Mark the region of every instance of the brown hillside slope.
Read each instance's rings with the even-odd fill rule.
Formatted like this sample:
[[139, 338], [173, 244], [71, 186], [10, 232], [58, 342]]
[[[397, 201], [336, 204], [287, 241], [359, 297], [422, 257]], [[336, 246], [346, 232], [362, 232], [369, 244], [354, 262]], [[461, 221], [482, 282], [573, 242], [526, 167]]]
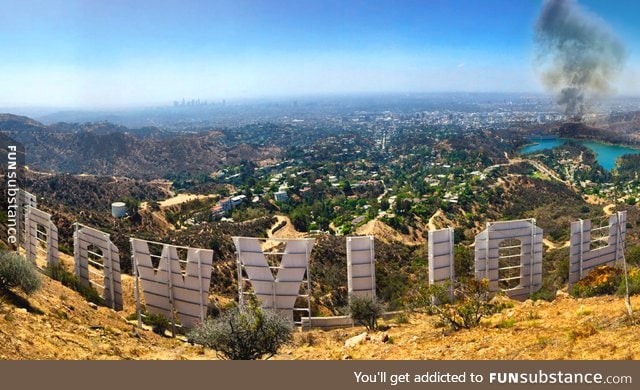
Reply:
[[[420, 314], [411, 316], [408, 324], [395, 324], [391, 321], [389, 330], [371, 334], [369, 339], [354, 347], [345, 347], [345, 340], [364, 332], [364, 328], [358, 327], [327, 332], [318, 330], [296, 335], [296, 342], [278, 355], [277, 359], [329, 359], [456, 360], [531, 359], [550, 360], [576, 359], [581, 360], [640, 359], [640, 341], [637, 336], [640, 329], [640, 325], [629, 325], [624, 318], [624, 304], [622, 298], [608, 296], [585, 299], [560, 298], [551, 303], [543, 301], [514, 302], [514, 307], [483, 321], [482, 327], [451, 333], [444, 328], [437, 327], [437, 317]], [[636, 310], [640, 308], [640, 297], [634, 297], [632, 301]], [[390, 339], [386, 342], [380, 341], [382, 332]]]
[[16, 307], [7, 297], [0, 305], [0, 360], [35, 359], [154, 359], [172, 360], [193, 359], [215, 359], [215, 353], [179, 340], [158, 336], [150, 331], [137, 329], [134, 333], [134, 327], [126, 321], [124, 317], [134, 311], [128, 308], [119, 313], [104, 307], [92, 308], [78, 293], [63, 286], [58, 282], [43, 276], [43, 289], [27, 298], [32, 310]]
[[[395, 324], [389, 320], [389, 329], [354, 347], [345, 347], [345, 340], [364, 331], [361, 326], [327, 331], [316, 330], [295, 333], [293, 342], [282, 350], [276, 359], [477, 359], [640, 359], [639, 325], [630, 325], [625, 320], [623, 299], [611, 296], [578, 299], [563, 296], [550, 303], [542, 301], [513, 302], [514, 306], [485, 320], [480, 328], [451, 333], [437, 326], [437, 318], [420, 314], [410, 316], [409, 323]], [[161, 337], [146, 330], [133, 331], [133, 325], [125, 321], [124, 316], [132, 312], [131, 300], [127, 299], [128, 308], [120, 314], [103, 307], [94, 309], [76, 293], [45, 277], [43, 289], [29, 298], [30, 305], [42, 313], [32, 313], [6, 300], [0, 304], [0, 359], [157, 359], [170, 360], [193, 359], [215, 359], [215, 353], [179, 340]], [[640, 309], [640, 295], [631, 300], [635, 308]], [[386, 342], [376, 341], [384, 332], [390, 339]]]

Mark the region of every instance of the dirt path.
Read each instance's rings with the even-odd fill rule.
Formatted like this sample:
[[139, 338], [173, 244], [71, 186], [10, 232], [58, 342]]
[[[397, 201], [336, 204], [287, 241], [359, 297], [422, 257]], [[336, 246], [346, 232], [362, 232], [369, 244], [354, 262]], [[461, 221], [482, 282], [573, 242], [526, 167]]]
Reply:
[[159, 202], [161, 208], [165, 208], [177, 205], [198, 199], [205, 199], [214, 198], [218, 195], [211, 194], [207, 195], [187, 194], [179, 194], [176, 196]]
[[[278, 215], [275, 217], [277, 221], [267, 232], [267, 237], [277, 239], [296, 238], [300, 238], [304, 236], [304, 233], [298, 232], [293, 225], [290, 219], [285, 216]], [[281, 228], [274, 233], [272, 233], [272, 229], [279, 225], [282, 221], [287, 223]]]
[[565, 248], [570, 246], [570, 241], [567, 241], [565, 242], [561, 245], [559, 245], [545, 238], [543, 240], [543, 244], [545, 245], [550, 249], [548, 250], [553, 250]]
[[442, 209], [438, 209], [430, 218], [427, 225], [428, 229], [428, 230], [432, 231], [433, 230], [437, 230], [438, 228], [435, 224], [435, 219], [444, 217], [444, 215]]
[[383, 186], [384, 190], [382, 194], [376, 198], [379, 204], [386, 195], [387, 195], [388, 191], [389, 191], [384, 182], [384, 180], [381, 180], [381, 182]]
[[615, 204], [609, 204], [603, 207], [603, 211], [606, 216], [608, 216], [612, 215], [616, 206]]
[[[219, 195], [211, 194], [206, 195], [192, 194], [188, 194], [182, 193], [170, 198], [169, 198], [159, 202], [160, 208], [162, 209], [199, 199], [206, 199], [215, 198]], [[146, 210], [149, 202], [140, 202], [139, 210]]]
[[362, 235], [373, 236], [382, 241], [389, 243], [395, 241], [400, 242], [406, 245], [420, 245], [425, 243], [423, 236], [423, 231], [424, 227], [419, 229], [411, 228], [409, 234], [403, 234], [395, 230], [386, 224], [376, 219], [373, 219], [356, 229], [355, 233], [358, 235]]

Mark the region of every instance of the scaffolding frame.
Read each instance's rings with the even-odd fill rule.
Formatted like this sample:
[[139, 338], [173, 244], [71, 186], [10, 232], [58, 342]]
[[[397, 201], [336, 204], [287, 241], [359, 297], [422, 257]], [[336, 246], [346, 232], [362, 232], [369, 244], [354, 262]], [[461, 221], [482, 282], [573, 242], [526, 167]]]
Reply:
[[18, 201], [19, 205], [18, 210], [20, 214], [18, 219], [19, 229], [19, 245], [26, 250], [27, 230], [27, 220], [26, 220], [28, 208], [30, 207], [37, 208], [37, 197], [23, 189], [19, 189]]
[[[206, 316], [206, 309], [207, 305], [204, 298], [204, 290], [202, 286], [204, 279], [202, 272], [202, 261], [200, 254], [204, 251], [210, 251], [205, 249], [182, 246], [165, 243], [134, 238], [130, 238], [132, 265], [133, 265], [134, 287], [134, 294], [136, 301], [136, 307], [138, 327], [142, 328], [143, 316], [141, 306], [140, 281], [141, 277], [139, 269], [140, 265], [135, 255], [137, 253], [135, 248], [134, 241], [145, 242], [150, 253], [139, 253], [142, 255], [148, 255], [151, 260], [151, 266], [155, 275], [159, 270], [162, 264], [163, 256], [167, 250], [165, 258], [165, 264], [167, 275], [167, 279], [166, 283], [162, 281], [145, 279], [150, 283], [156, 283], [167, 286], [166, 296], [168, 300], [169, 308], [156, 307], [159, 310], [165, 310], [170, 313], [169, 318], [171, 325], [171, 331], [172, 337], [175, 337], [177, 328], [184, 328], [185, 326], [176, 322], [176, 318], [181, 315], [193, 317], [191, 314], [182, 312], [176, 309], [176, 301], [173, 282], [173, 275], [177, 274], [171, 269], [172, 261], [168, 248], [175, 248], [179, 256], [178, 250], [186, 250], [188, 255], [189, 250], [193, 250], [197, 258], [198, 282], [198, 304], [200, 308], [200, 321], [203, 322]], [[187, 278], [186, 266], [189, 262], [188, 258], [185, 260], [178, 258], [177, 260], [179, 273], [183, 280]], [[152, 254], [148, 244], [162, 247], [162, 251], [160, 255]], [[153, 263], [153, 258], [158, 259], [158, 266], [154, 268]], [[178, 287], [189, 290], [193, 290], [186, 287]], [[197, 303], [185, 301], [187, 303], [195, 304]], [[208, 278], [210, 281], [210, 273]], [[146, 302], [147, 306], [151, 306]]]
[[[87, 266], [87, 279], [90, 285], [97, 286], [103, 290], [102, 295], [106, 300], [106, 286], [101, 284], [96, 281], [91, 279], [90, 274], [102, 277], [103, 283], [106, 278], [109, 284], [109, 296], [112, 309], [118, 310], [118, 303], [116, 299], [115, 283], [116, 275], [120, 271], [115, 271], [113, 265], [114, 260], [113, 255], [114, 250], [111, 248], [115, 246], [111, 240], [110, 234], [103, 232], [89, 226], [76, 222], [74, 225], [74, 259], [75, 265], [74, 269], [77, 276], [82, 279], [81, 270], [80, 271], [81, 259], [80, 234], [83, 229], [87, 229], [102, 237], [91, 236], [97, 239], [101, 239], [104, 246], [104, 249], [98, 248], [102, 251], [106, 250], [106, 254], [104, 253], [100, 254], [89, 250], [90, 246], [98, 246], [95, 242], [84, 241], [89, 244], [87, 247], [87, 264], [92, 266], [97, 269], [102, 271], [102, 273], [94, 271]], [[93, 260], [89, 255], [102, 259], [102, 263]], [[116, 255], [118, 251], [116, 247]]]
[[[277, 304], [277, 296], [285, 296], [277, 293], [277, 283], [301, 283], [295, 298], [302, 298], [306, 300], [306, 307], [296, 307], [295, 302], [292, 309], [293, 313], [299, 312], [306, 313], [309, 322], [303, 322], [304, 315], [301, 315], [298, 321], [293, 316], [293, 324], [300, 327], [311, 326], [311, 295], [312, 291], [310, 265], [310, 257], [313, 244], [316, 240], [312, 238], [289, 239], [244, 237], [232, 236], [236, 249], [236, 265], [238, 281], [238, 294], [239, 304], [241, 307], [245, 305], [245, 296], [254, 295], [254, 292], [246, 290], [244, 286], [247, 284], [253, 289], [252, 281], [254, 282], [271, 283], [271, 291], [272, 307], [268, 307], [262, 306], [263, 309], [278, 311], [279, 310], [287, 310], [290, 308], [279, 308]], [[277, 266], [272, 266], [267, 263], [266, 267], [271, 274], [272, 280], [257, 280], [249, 278], [244, 262], [242, 260], [242, 253], [259, 253], [266, 257], [270, 255], [275, 256], [279, 256], [280, 260]], [[280, 270], [283, 269], [304, 269], [303, 277], [301, 281], [278, 281], [278, 273], [273, 274], [273, 270]], [[305, 267], [282, 267], [283, 255], [300, 255], [305, 254]], [[243, 250], [240, 244], [240, 240], [246, 240], [257, 241], [262, 249], [261, 251], [253, 251]], [[306, 243], [304, 252], [288, 252], [286, 248], [287, 243], [293, 241], [301, 241]], [[268, 242], [279, 243], [272, 247], [277, 247], [280, 243], [285, 243], [285, 251], [271, 250], [265, 251], [263, 245]], [[306, 290], [306, 293], [300, 293], [300, 289]], [[243, 274], [247, 273], [247, 278]]]
[[[580, 220], [572, 223], [572, 233], [570, 259], [577, 257], [577, 262], [570, 260], [569, 279], [570, 285], [582, 279], [586, 276], [586, 272], [592, 269], [596, 265], [586, 266], [584, 265], [592, 262], [600, 256], [611, 256], [613, 253], [613, 258], [606, 261], [602, 261], [601, 265], [612, 262], [618, 262], [622, 257], [620, 248], [624, 254], [624, 247], [625, 243], [623, 237], [626, 231], [626, 225], [623, 229], [622, 223], [626, 222], [626, 211], [617, 211], [616, 213], [608, 216], [597, 217], [597, 227], [593, 228], [593, 220]], [[608, 230], [608, 235], [592, 235], [592, 232], [598, 232]], [[579, 236], [579, 242], [575, 243], [575, 236]], [[589, 238], [586, 242], [585, 234], [589, 233]], [[575, 279], [572, 275], [577, 274], [579, 278]], [[593, 254], [601, 251], [602, 254], [598, 255]], [[613, 252], [609, 247], [613, 246]], [[573, 249], [577, 246], [577, 252]], [[595, 242], [596, 247], [592, 248]], [[615, 240], [611, 238], [615, 235]], [[604, 241], [605, 245], [601, 245]]]
[[[520, 290], [528, 286], [523, 286], [523, 279], [527, 276], [523, 274], [525, 267], [529, 268], [528, 292], [530, 296], [534, 291], [535, 284], [534, 273], [536, 262], [536, 243], [538, 238], [542, 233], [538, 234], [539, 229], [534, 218], [523, 219], [493, 222], [487, 222], [483, 237], [484, 245], [484, 275], [486, 279], [497, 284], [497, 290], [508, 294]], [[491, 248], [490, 243], [497, 238], [491, 235], [493, 226], [503, 223], [518, 223], [520, 222], [527, 222], [530, 233], [529, 240], [529, 252], [525, 253], [523, 247], [522, 240], [526, 235], [517, 235], [501, 237], [497, 247], [498, 255], [494, 258], [491, 257]], [[501, 271], [514, 269], [520, 269], [520, 276], [514, 276], [500, 277]], [[519, 265], [500, 266], [501, 260], [507, 260], [514, 258], [520, 258]], [[511, 245], [503, 247], [499, 247], [499, 243], [510, 239], [520, 240], [520, 245]], [[500, 286], [501, 282], [509, 282], [514, 280], [519, 280], [518, 285], [510, 288], [503, 288]], [[508, 249], [515, 249], [520, 248], [520, 254], [511, 254], [501, 255], [499, 250]], [[497, 269], [490, 269], [491, 261], [496, 261], [498, 265]], [[497, 271], [498, 278], [492, 280], [491, 275], [491, 271]], [[527, 254], [529, 258], [528, 265], [523, 258]], [[525, 229], [525, 227], [520, 227], [517, 229]]]
[[[38, 253], [45, 253], [46, 266], [54, 266], [58, 264], [58, 230], [56, 226], [52, 221], [51, 214], [45, 212], [27, 204], [27, 210], [25, 218], [25, 250], [27, 259], [37, 266], [37, 261]], [[42, 226], [45, 230], [40, 229], [39, 226]], [[43, 245], [46, 249], [42, 248]]]

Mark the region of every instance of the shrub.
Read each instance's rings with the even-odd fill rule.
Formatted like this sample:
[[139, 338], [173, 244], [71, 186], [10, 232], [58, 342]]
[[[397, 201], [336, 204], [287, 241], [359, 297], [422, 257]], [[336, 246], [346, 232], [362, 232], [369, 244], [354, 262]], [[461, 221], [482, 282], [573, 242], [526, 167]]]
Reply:
[[22, 256], [14, 252], [6, 251], [0, 252], [0, 289], [7, 290], [11, 288], [17, 288], [27, 294], [31, 294], [38, 290], [41, 286], [41, 280], [35, 266], [28, 261]]
[[620, 284], [624, 284], [622, 276], [622, 270], [620, 269], [609, 266], [600, 266], [595, 268], [584, 278], [572, 286], [570, 293], [576, 297], [589, 297], [609, 294], [613, 294], [617, 291]]
[[495, 326], [495, 327], [499, 329], [505, 329], [514, 327], [516, 323], [516, 320], [514, 319], [506, 319], [501, 321]]
[[544, 288], [532, 294], [531, 294], [530, 298], [534, 301], [542, 300], [546, 301], [551, 302], [556, 298], [556, 292], [552, 290], [546, 289], [545, 290]]
[[460, 244], [455, 246], [454, 251], [454, 260], [455, 274], [459, 277], [471, 277], [474, 273], [474, 254], [472, 249]]
[[[624, 297], [626, 292], [623, 269], [617, 267], [605, 266], [599, 266], [594, 269], [584, 278], [572, 286], [570, 293], [576, 297], [589, 297], [603, 295], [609, 295], [616, 294]], [[629, 292], [630, 295], [640, 294], [640, 268], [631, 266], [628, 272]]]
[[266, 355], [268, 358], [274, 355], [282, 345], [292, 340], [293, 327], [289, 321], [275, 312], [261, 309], [256, 304], [250, 304], [245, 306], [236, 307], [228, 310], [215, 319], [209, 318], [188, 333], [188, 341], [216, 350], [219, 357], [232, 360], [253, 360], [258, 359]]
[[398, 314], [395, 319], [396, 324], [407, 324], [410, 322], [407, 314], [408, 313], [402, 312]]
[[[635, 295], [640, 294], [640, 268], [634, 267], [628, 270], [628, 275], [629, 291], [629, 295]], [[616, 293], [621, 296], [625, 296], [626, 290], [624, 280], [622, 277]]]
[[164, 335], [166, 331], [171, 325], [168, 319], [164, 315], [152, 313], [148, 314], [144, 317], [144, 323], [152, 327], [153, 332], [159, 335]]
[[[456, 283], [454, 290], [455, 302], [449, 304], [449, 289], [447, 283], [434, 285], [430, 286], [431, 296], [431, 300], [430, 308], [432, 313], [438, 315], [442, 323], [447, 324], [454, 330], [469, 329], [478, 326], [483, 317], [489, 316], [502, 310], [503, 306], [490, 301], [491, 296], [487, 279], [479, 280], [471, 278], [467, 279], [462, 279]], [[438, 302], [443, 304], [435, 304]]]
[[640, 265], [640, 245], [635, 245], [637, 246], [630, 247], [627, 249], [627, 253], [626, 258], [628, 264], [633, 265]]
[[579, 339], [587, 338], [599, 332], [597, 326], [590, 322], [587, 323], [584, 323], [572, 329], [568, 333], [568, 337], [570, 341], [575, 341]]
[[349, 305], [349, 313], [354, 322], [365, 326], [367, 330], [376, 330], [378, 326], [377, 321], [383, 311], [383, 306], [377, 299], [367, 296], [357, 296], [355, 295], [351, 297]]
[[52, 266], [47, 266], [45, 269], [45, 274], [55, 280], [59, 281], [65, 286], [76, 291], [88, 301], [102, 306], [106, 305], [105, 301], [93, 287], [83, 285], [78, 277], [74, 274], [66, 270], [61, 264], [59, 264]]

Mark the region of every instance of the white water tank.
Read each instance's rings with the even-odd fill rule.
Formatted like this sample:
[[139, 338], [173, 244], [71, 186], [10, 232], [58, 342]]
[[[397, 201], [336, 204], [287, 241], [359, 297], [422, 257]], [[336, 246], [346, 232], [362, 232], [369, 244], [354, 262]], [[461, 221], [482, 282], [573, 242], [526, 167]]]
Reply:
[[113, 202], [111, 206], [112, 208], [112, 216], [116, 218], [121, 218], [125, 216], [126, 214], [126, 204], [123, 202]]

